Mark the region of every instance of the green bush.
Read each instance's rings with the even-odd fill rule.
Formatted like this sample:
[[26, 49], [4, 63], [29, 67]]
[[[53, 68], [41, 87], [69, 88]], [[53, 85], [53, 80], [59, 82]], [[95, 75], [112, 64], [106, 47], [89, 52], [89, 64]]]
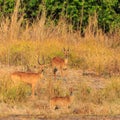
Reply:
[[8, 103], [21, 102], [25, 100], [28, 95], [28, 93], [31, 93], [30, 87], [23, 83], [22, 83], [15, 85], [13, 83], [9, 77], [10, 76], [2, 76], [4, 77], [0, 78], [0, 101], [2, 101], [6, 103]]
[[[83, 32], [89, 22], [89, 16], [95, 16], [93, 15], [97, 13], [98, 25], [101, 28], [105, 31], [107, 32], [111, 30], [112, 29], [114, 30], [117, 26], [119, 29], [120, 25], [120, 15], [119, 1], [117, 0], [111, 1], [113, 0], [96, 1], [90, 0], [88, 1], [84, 0], [78, 1], [80, 0], [60, 0], [62, 1], [56, 0], [44, 0], [46, 1], [38, 0], [29, 0], [31, 1], [23, 0], [25, 1], [20, 1], [19, 14], [20, 15], [24, 13], [24, 20], [29, 20], [30, 22], [34, 22], [37, 18], [41, 18], [42, 12], [44, 12], [46, 13], [46, 17], [48, 21], [50, 20], [56, 22], [54, 23], [58, 23], [59, 19], [64, 18], [65, 18], [67, 23], [74, 25], [71, 27], [77, 30], [81, 30]], [[3, 2], [3, 0], [0, 0], [0, 6], [1, 4], [0, 12], [0, 16], [10, 16], [12, 12], [13, 13], [16, 1], [14, 0], [7, 0]]]

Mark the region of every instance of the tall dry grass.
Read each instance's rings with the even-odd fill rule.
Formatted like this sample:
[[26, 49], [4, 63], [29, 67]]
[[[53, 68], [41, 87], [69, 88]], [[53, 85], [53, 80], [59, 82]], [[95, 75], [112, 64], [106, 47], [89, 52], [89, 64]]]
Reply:
[[[112, 76], [109, 80], [111, 82], [103, 89], [99, 90], [95, 90], [86, 85], [87, 84], [82, 83], [78, 85], [78, 92], [76, 95], [78, 104], [76, 104], [78, 108], [77, 112], [81, 114], [116, 114], [120, 113], [120, 112], [114, 104], [117, 105], [119, 104], [120, 94], [120, 83], [119, 85], [120, 77], [114, 77], [112, 75], [119, 76], [120, 72], [120, 29], [117, 29], [114, 34], [112, 33], [107, 34], [102, 32], [99, 28], [97, 22], [97, 15], [90, 17], [88, 26], [86, 28], [84, 37], [80, 36], [80, 31], [73, 31], [71, 25], [68, 25], [64, 19], [60, 19], [57, 25], [50, 21], [47, 25], [46, 22], [45, 11], [42, 15], [42, 17], [31, 24], [27, 21], [23, 26], [23, 16], [18, 16], [19, 0], [18, 0], [13, 14], [12, 13], [11, 18], [3, 17], [0, 22], [0, 62], [1, 66], [5, 67], [6, 65], [13, 66], [22, 66], [24, 67], [29, 66], [33, 66], [37, 65], [38, 56], [40, 56], [40, 60], [44, 55], [46, 64], [51, 62], [49, 61], [55, 56], [59, 56], [63, 57], [63, 48], [66, 47], [70, 49], [69, 64], [70, 67], [78, 68], [83, 70], [83, 72], [88, 71], [86, 70], [93, 71], [98, 75], [101, 76], [101, 75], [106, 76]], [[23, 84], [17, 87], [12, 87], [11, 81], [8, 76], [3, 76], [0, 80], [0, 101], [9, 103], [20, 102], [24, 101], [28, 96], [29, 91], [30, 93], [30, 88]], [[63, 90], [56, 88], [56, 91], [60, 91], [60, 95], [63, 94]]]
[[11, 18], [5, 17], [2, 18], [0, 24], [0, 61], [2, 64], [11, 65], [32, 65], [36, 64], [37, 59], [36, 61], [38, 55], [43, 55], [46, 57], [46, 61], [48, 64], [50, 60], [54, 55], [63, 56], [62, 51], [63, 47], [69, 47], [71, 52], [70, 59], [70, 66], [75, 67], [73, 66], [78, 67], [84, 70], [90, 69], [98, 73], [99, 74], [119, 74], [120, 70], [120, 59], [119, 34], [120, 30], [116, 30], [115, 34], [108, 35], [102, 32], [102, 30], [98, 28], [97, 17], [96, 13], [93, 17], [90, 17], [88, 26], [85, 31], [85, 36], [81, 38], [80, 31], [73, 31], [71, 25], [68, 25], [64, 19], [60, 19], [57, 25], [54, 25], [54, 23], [50, 21], [49, 24], [46, 24], [45, 10], [43, 13], [40, 19], [38, 19], [30, 25], [28, 21], [23, 27], [23, 15], [19, 16], [18, 12], [19, 4], [20, 1], [18, 0], [15, 7], [13, 14], [12, 13]]

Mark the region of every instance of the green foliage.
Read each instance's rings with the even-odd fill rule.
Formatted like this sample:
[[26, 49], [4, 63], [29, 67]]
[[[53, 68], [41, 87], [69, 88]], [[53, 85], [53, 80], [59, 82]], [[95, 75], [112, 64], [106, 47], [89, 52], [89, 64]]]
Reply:
[[23, 84], [19, 84], [18, 86], [10, 87], [12, 88], [7, 88], [7, 91], [3, 91], [4, 93], [3, 101], [6, 102], [20, 102], [24, 100], [26, 100], [24, 99], [28, 96], [26, 94], [28, 91], [29, 90], [28, 87], [27, 87]]
[[[89, 16], [94, 15], [94, 13], [97, 13], [98, 17], [98, 21], [99, 27], [101, 27], [105, 32], [110, 31], [110, 29], [114, 29], [116, 26], [119, 27], [120, 27], [120, 4], [118, 0], [105, 0], [101, 1], [87, 0], [44, 0], [46, 1], [38, 0], [23, 0], [25, 1], [21, 1], [21, 4], [19, 8], [20, 9], [19, 12], [25, 13], [24, 16], [24, 18], [29, 20], [33, 22], [37, 17], [41, 18], [42, 11], [45, 11], [46, 13], [46, 17], [51, 20], [55, 22], [57, 24], [58, 21], [61, 17], [66, 19], [67, 22], [72, 24], [74, 29], [81, 29], [83, 32], [83, 30], [87, 25]], [[15, 0], [4, 0], [6, 1], [0, 0], [0, 6], [1, 4], [0, 12], [0, 16], [3, 15], [9, 15], [13, 12], [15, 4]]]
[[30, 87], [23, 83], [20, 83], [16, 85], [15, 86], [10, 78], [10, 76], [6, 75], [4, 77], [3, 75], [0, 79], [0, 101], [3, 101], [9, 103], [20, 102], [24, 101], [28, 94], [26, 93], [31, 93], [31, 91]]
[[25, 14], [26, 12], [25, 17], [26, 18], [30, 18], [28, 19], [32, 20], [38, 16], [40, 14], [41, 10], [41, 5], [40, 5], [42, 1], [43, 0], [29, 0], [31, 1], [26, 0], [24, 2], [23, 0], [24, 10]]
[[4, 0], [6, 1], [0, 0], [0, 4], [1, 8], [0, 11], [0, 15], [8, 15], [13, 12], [14, 9], [13, 9], [15, 5], [15, 1], [13, 0]]
[[[99, 17], [98, 18], [100, 27], [102, 27], [105, 31], [109, 31], [111, 29], [109, 28], [114, 28], [115, 24], [119, 24], [117, 23], [120, 22], [120, 15], [116, 13], [118, 12], [115, 11], [115, 7], [117, 3], [118, 5], [118, 0], [113, 0], [115, 1], [109, 0], [111, 1], [105, 0], [102, 2], [101, 1], [101, 6], [99, 12], [98, 10], [98, 15]], [[116, 19], [117, 17], [117, 21]]]

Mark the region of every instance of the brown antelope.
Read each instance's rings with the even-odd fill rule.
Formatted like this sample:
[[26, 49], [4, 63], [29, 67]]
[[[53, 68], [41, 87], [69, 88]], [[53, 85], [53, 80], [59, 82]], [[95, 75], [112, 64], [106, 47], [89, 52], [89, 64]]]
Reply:
[[53, 70], [55, 81], [56, 79], [56, 74], [58, 70], [60, 70], [62, 77], [63, 75], [63, 70], [66, 70], [67, 68], [68, 61], [69, 49], [65, 49], [64, 47], [64, 59], [59, 57], [54, 57], [51, 62]]
[[43, 76], [44, 70], [44, 65], [40, 64], [39, 61], [38, 62], [40, 65], [40, 69], [38, 73], [26, 72], [21, 72], [17, 71], [19, 72], [14, 72], [11, 74], [11, 78], [14, 83], [18, 83], [22, 81], [23, 82], [31, 85], [32, 87], [32, 96], [34, 99], [35, 92], [35, 88], [37, 84], [39, 79], [42, 79], [44, 75]]
[[70, 107], [74, 100], [73, 90], [71, 88], [70, 90], [70, 95], [69, 96], [61, 97], [54, 97], [50, 99], [50, 109], [52, 110], [56, 110], [54, 109], [59, 108], [62, 109], [60, 108], [68, 109]]

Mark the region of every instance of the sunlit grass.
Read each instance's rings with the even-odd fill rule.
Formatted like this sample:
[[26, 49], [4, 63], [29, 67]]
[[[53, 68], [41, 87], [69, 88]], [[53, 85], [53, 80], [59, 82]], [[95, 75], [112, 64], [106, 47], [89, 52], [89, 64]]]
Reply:
[[70, 66], [73, 67], [78, 67], [82, 69], [86, 69], [92, 70], [99, 74], [106, 74], [112, 72], [118, 72], [114, 70], [117, 69], [119, 70], [120, 64], [120, 58], [119, 60], [120, 53], [115, 52], [115, 50], [107, 47], [104, 45], [92, 40], [80, 42], [76, 45], [77, 44], [69, 44], [69, 46], [65, 43], [67, 42], [64, 43], [58, 40], [46, 40], [42, 42], [40, 41], [26, 41], [22, 40], [24, 41], [15, 41], [11, 43], [6, 43], [10, 45], [6, 47], [5, 48], [3, 44], [1, 44], [0, 58], [1, 63], [5, 64], [18, 65], [32, 65], [37, 64], [38, 55], [39, 56], [41, 60], [42, 56], [44, 56], [46, 61], [46, 63], [50, 63], [51, 59], [55, 56], [65, 57], [63, 55], [63, 47], [68, 48], [70, 49], [69, 62]]
[[111, 77], [113, 78], [109, 78], [107, 84], [103, 87], [105, 88], [97, 89], [96, 89], [91, 86], [88, 86], [90, 85], [85, 83], [85, 82], [79, 84], [78, 87], [79, 90], [78, 95], [78, 99], [82, 102], [91, 102], [97, 104], [104, 104], [104, 102], [106, 102], [111, 103], [109, 102], [119, 101], [120, 99], [120, 77]]
[[[118, 43], [117, 48], [113, 47], [115, 43], [110, 39], [108, 42], [107, 39], [103, 39], [107, 36], [102, 33], [96, 37], [92, 34], [94, 31], [89, 32], [84, 34], [86, 35], [83, 37], [80, 36], [80, 31], [69, 30], [70, 25], [65, 25], [64, 20], [60, 22], [60, 26], [59, 24], [55, 26], [51, 25], [46, 27], [45, 23], [45, 19], [38, 20], [38, 22], [33, 23], [29, 26], [27, 22], [23, 29], [21, 26], [23, 21], [16, 19], [17, 15], [13, 14], [12, 18], [14, 18], [12, 22], [8, 17], [1, 20], [0, 27], [0, 65], [3, 65], [3, 70], [6, 65], [8, 70], [12, 66], [18, 67], [19, 66], [25, 67], [28, 66], [38, 66], [38, 57], [42, 64], [42, 57], [44, 56], [46, 64], [50, 64], [51, 60], [54, 56], [58, 56], [64, 58], [63, 48], [69, 48], [70, 52], [68, 65], [70, 70], [72, 68], [79, 69], [84, 72], [87, 71], [93, 71], [97, 76], [101, 77], [106, 77], [107, 81], [110, 81], [105, 84], [104, 88], [99, 89], [95, 89], [87, 83], [81, 82], [77, 85], [75, 89], [79, 90], [75, 94], [76, 98], [74, 102], [75, 104], [73, 107], [73, 112], [90, 115], [92, 114], [97, 115], [120, 114], [120, 76], [119, 78], [120, 72], [120, 48]], [[14, 86], [9, 75], [3, 75], [1, 72], [0, 79], [0, 102], [9, 104], [14, 103], [21, 103], [25, 105], [26, 100], [29, 108], [22, 110], [29, 111], [31, 113], [38, 108], [38, 113], [41, 112], [39, 106], [40, 105], [38, 101], [43, 97], [40, 92], [42, 85], [38, 88], [40, 95], [38, 93], [38, 99], [34, 102], [32, 101], [29, 105], [29, 97], [31, 93], [31, 87], [23, 83], [16, 86]], [[55, 92], [55, 96], [62, 96], [69, 95], [67, 91], [63, 89], [63, 85], [60, 79], [59, 82], [54, 86]], [[49, 92], [46, 93], [46, 96], [49, 96]], [[43, 88], [43, 94], [45, 91]]]
[[[80, 83], [76, 86], [73, 88], [75, 89], [74, 94], [75, 97], [73, 105], [71, 109], [73, 110], [73, 113], [88, 115], [106, 115], [110, 114], [111, 115], [118, 114], [120, 113], [120, 109], [117, 108], [120, 108], [120, 77], [113, 77], [108, 79], [106, 84], [105, 84], [104, 88], [98, 89], [96, 89], [94, 88], [84, 81]], [[31, 88], [30, 86], [24, 83], [19, 84], [15, 85], [13, 83], [8, 75], [6, 75], [0, 77], [0, 99], [1, 103], [5, 103], [11, 105], [14, 103], [14, 105], [24, 104], [24, 105], [28, 103], [30, 102]], [[54, 86], [55, 91], [56, 90], [54, 94], [56, 96], [63, 96], [69, 95], [69, 91], [63, 88], [62, 89], [63, 84], [61, 80], [56, 83], [53, 84], [57, 86]], [[37, 105], [39, 100], [36, 99], [33, 103], [30, 103], [29, 107], [25, 108], [27, 109], [29, 108], [31, 112], [35, 103], [34, 102], [38, 102]], [[47, 93], [42, 92], [37, 95], [40, 100], [43, 100], [42, 95], [43, 94], [48, 96], [48, 93]], [[38, 86], [39, 93], [42, 90], [41, 87], [42, 86]], [[50, 89], [46, 87], [46, 90]], [[46, 102], [48, 102], [47, 100]], [[26, 102], [27, 100], [27, 103]]]
[[24, 102], [28, 95], [28, 93], [30, 94], [31, 92], [30, 87], [26, 85], [23, 83], [19, 83], [16, 85], [14, 85], [12, 80], [11, 79], [9, 75], [2, 75], [4, 76], [0, 76], [0, 101], [7, 103], [11, 103]]

